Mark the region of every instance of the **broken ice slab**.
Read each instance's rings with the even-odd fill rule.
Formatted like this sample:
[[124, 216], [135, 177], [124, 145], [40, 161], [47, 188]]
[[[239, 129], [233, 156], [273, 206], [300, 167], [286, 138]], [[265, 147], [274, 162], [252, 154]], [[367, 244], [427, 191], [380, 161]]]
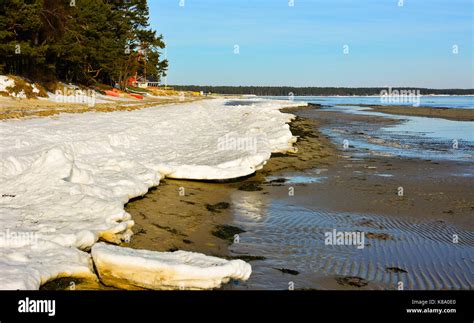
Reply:
[[104, 243], [96, 243], [92, 249], [92, 256], [101, 281], [107, 285], [125, 289], [143, 289], [168, 290], [177, 289], [194, 290], [218, 288], [231, 280], [247, 280], [251, 273], [251, 265], [241, 260], [227, 260], [198, 253], [185, 251], [167, 252], [160, 252], [119, 247]]

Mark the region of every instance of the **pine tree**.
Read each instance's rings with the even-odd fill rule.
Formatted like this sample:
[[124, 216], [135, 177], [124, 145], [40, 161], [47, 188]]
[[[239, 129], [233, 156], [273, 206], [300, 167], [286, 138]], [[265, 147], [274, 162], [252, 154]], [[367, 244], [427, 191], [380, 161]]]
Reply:
[[155, 31], [151, 30], [148, 22], [149, 12], [147, 0], [0, 0], [0, 72], [17, 74], [34, 78], [57, 78], [61, 80], [83, 84], [102, 82], [113, 84], [117, 82], [124, 88], [129, 77], [138, 72], [157, 80], [167, 71], [167, 60], [160, 60], [160, 51], [165, 46], [161, 35], [157, 36]]
[[41, 13], [43, 6], [43, 0], [0, 0], [0, 64], [4, 72], [28, 76], [34, 67], [42, 68], [46, 61], [46, 55], [49, 45], [41, 39], [39, 31], [42, 25]]

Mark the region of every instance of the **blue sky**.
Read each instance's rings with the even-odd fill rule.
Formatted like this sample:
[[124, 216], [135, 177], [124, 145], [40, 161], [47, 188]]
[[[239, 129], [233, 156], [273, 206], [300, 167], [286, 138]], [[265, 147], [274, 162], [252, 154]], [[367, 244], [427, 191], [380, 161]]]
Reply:
[[[473, 45], [473, 24], [474, 0], [294, 0], [294, 6], [289, 5], [292, 0], [149, 0], [151, 24], [158, 32], [163, 34], [167, 47], [166, 54], [170, 64], [167, 80], [167, 84], [226, 85], [352, 86], [410, 86], [440, 88], [474, 88]], [[455, 45], [459, 49], [457, 54], [452, 53]]]

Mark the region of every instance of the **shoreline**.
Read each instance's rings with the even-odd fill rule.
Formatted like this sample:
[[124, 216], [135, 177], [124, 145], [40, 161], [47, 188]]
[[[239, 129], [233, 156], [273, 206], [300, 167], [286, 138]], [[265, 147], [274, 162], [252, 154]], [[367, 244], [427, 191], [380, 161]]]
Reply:
[[[362, 159], [348, 157], [320, 132], [321, 128], [330, 125], [330, 120], [339, 120], [340, 116], [327, 112], [328, 116], [317, 121], [304, 117], [305, 113], [312, 113], [316, 111], [308, 106], [280, 110], [284, 112], [294, 113], [298, 116], [290, 123], [292, 134], [301, 136], [295, 145], [299, 148], [296, 154], [273, 154], [265, 167], [252, 175], [223, 182], [206, 182], [166, 179], [157, 187], [142, 197], [128, 202], [126, 208], [136, 222], [133, 239], [130, 244], [122, 244], [127, 247], [160, 251], [173, 251], [177, 249], [200, 252], [228, 259], [242, 259], [256, 266], [257, 275], [261, 275], [260, 270], [279, 279], [277, 269], [285, 275], [299, 272], [291, 267], [263, 269], [269, 257], [257, 249], [241, 252], [232, 239], [233, 229], [241, 232], [244, 240], [246, 227], [241, 225], [234, 213], [240, 211], [234, 200], [251, 198], [255, 202], [269, 203], [273, 200], [287, 200], [288, 176], [301, 174], [316, 168], [334, 179], [315, 184], [295, 184], [299, 193], [292, 200], [295, 205], [313, 205], [307, 197], [318, 196], [318, 207], [343, 214], [353, 213], [368, 214], [365, 218], [353, 218], [355, 225], [367, 230], [367, 239], [376, 245], [394, 240], [397, 231], [386, 231], [386, 226], [404, 226], [414, 221], [429, 228], [433, 226], [455, 225], [461, 230], [473, 230], [469, 217], [472, 207], [463, 195], [462, 189], [469, 186], [469, 179], [462, 179], [442, 186], [452, 193], [444, 196], [439, 194], [436, 179], [419, 182], [422, 175], [413, 176], [412, 171], [416, 173], [421, 163], [429, 174], [434, 167], [441, 172], [440, 176], [445, 176], [459, 163], [423, 161], [409, 158], [396, 159], [379, 156]], [[311, 279], [319, 289], [352, 289], [355, 287], [346, 284], [344, 275], [321, 275], [315, 273]], [[347, 115], [348, 120], [368, 121], [385, 123], [400, 121], [371, 116]], [[408, 197], [396, 197], [396, 187], [401, 184], [396, 178], [403, 178], [404, 186], [411, 188]], [[373, 289], [384, 289], [388, 287], [374, 282], [354, 288]], [[395, 179], [373, 176], [379, 171], [392, 173]], [[248, 285], [253, 286], [251, 281], [241, 287], [230, 285], [223, 286], [222, 289], [241, 289]], [[186, 196], [178, 196], [179, 189], [185, 187]], [[304, 287], [304, 282], [299, 282], [299, 289], [310, 289], [315, 287]], [[86, 283], [77, 289], [87, 289], [92, 287]], [[96, 286], [91, 289], [107, 289], [107, 286]], [[453, 196], [454, 190], [460, 193]]]
[[395, 115], [410, 116], [426, 117], [433, 118], [440, 118], [455, 121], [474, 121], [474, 109], [451, 108], [429, 107], [398, 106], [380, 106], [367, 105], [372, 111]]
[[[415, 260], [405, 264], [400, 260], [401, 254], [383, 246], [395, 244], [401, 239], [423, 239], [427, 254], [437, 253], [436, 248], [425, 241], [423, 230], [434, 233], [433, 239], [444, 241], [450, 237], [442, 237], [453, 230], [463, 237], [464, 244], [469, 245], [472, 238], [469, 232], [474, 229], [470, 220], [470, 214], [474, 206], [469, 203], [470, 198], [464, 194], [472, 181], [468, 178], [458, 178], [446, 181], [440, 186], [438, 178], [449, 178], [451, 172], [466, 167], [469, 163], [428, 161], [409, 158], [394, 158], [375, 156], [363, 159], [351, 158], [321, 133], [320, 129], [328, 125], [327, 120], [322, 119], [316, 122], [303, 116], [305, 112], [312, 113], [311, 108], [297, 108], [284, 111], [296, 113], [297, 117], [291, 124], [293, 133], [304, 133], [299, 151], [305, 151], [305, 142], [308, 138], [318, 140], [316, 136], [324, 138], [332, 153], [328, 159], [317, 160], [320, 155], [312, 153], [313, 158], [301, 164], [301, 160], [312, 155], [294, 157], [298, 155], [275, 156], [269, 161], [269, 165], [252, 176], [233, 183], [214, 184], [202, 188], [181, 202], [172, 195], [180, 185], [187, 186], [185, 182], [170, 181], [168, 189], [164, 188], [169, 194], [153, 193], [149, 198], [135, 202], [128, 206], [131, 213], [142, 212], [148, 217], [144, 222], [163, 219], [168, 230], [166, 239], [159, 238], [154, 241], [166, 241], [167, 245], [153, 244], [155, 248], [172, 248], [177, 247], [214, 254], [231, 259], [239, 258], [248, 260], [255, 268], [255, 277], [238, 286], [226, 285], [222, 289], [275, 289], [277, 281], [289, 278], [297, 272], [298, 289], [392, 289], [391, 283], [367, 280], [368, 272], [357, 278], [368, 284], [355, 287], [346, 284], [344, 271], [327, 274], [316, 272], [308, 275], [289, 264], [278, 268], [260, 245], [242, 248], [239, 243], [231, 243], [213, 236], [214, 227], [225, 224], [250, 233], [242, 232], [241, 243], [248, 243], [248, 233], [258, 239], [262, 233], [252, 233], [254, 222], [245, 219], [255, 211], [244, 211], [247, 203], [262, 204], [258, 213], [252, 216], [265, 216], [261, 212], [275, 202], [312, 208], [316, 206], [325, 212], [339, 214], [351, 226], [366, 233], [369, 247], [383, 254], [390, 254], [394, 264], [402, 262], [392, 267], [405, 270], [412, 276], [412, 265], [417, 266]], [[290, 184], [291, 176], [300, 177], [312, 169], [321, 170], [321, 175], [329, 179], [314, 184]], [[176, 225], [175, 217], [185, 215], [189, 222], [206, 223], [189, 236], [180, 238], [190, 240], [180, 244], [179, 235], [189, 234], [184, 223]], [[407, 288], [412, 284], [422, 289], [437, 289], [443, 286], [427, 278], [423, 280], [406, 281]], [[189, 205], [181, 212], [163, 216], [159, 206], [163, 203], [173, 203], [173, 209], [182, 210], [184, 202]], [[414, 249], [402, 257], [423, 261], [444, 261], [437, 256], [431, 260]], [[226, 204], [226, 209], [206, 211], [206, 205]], [[462, 286], [457, 277], [441, 278], [440, 282], [456, 281], [455, 286]], [[299, 192], [293, 197], [288, 197], [287, 190], [291, 185]], [[407, 191], [404, 197], [397, 196], [397, 189], [401, 184]], [[140, 248], [147, 238], [145, 232], [134, 247]], [[424, 274], [438, 275], [435, 268], [427, 269]], [[391, 267], [387, 266], [387, 279], [397, 278], [389, 272]], [[380, 117], [366, 117], [376, 122], [380, 122]], [[309, 127], [298, 127], [309, 123], [314, 127], [311, 132]], [[434, 178], [430, 175], [434, 171], [440, 175]], [[180, 233], [177, 237], [173, 233], [174, 228]], [[360, 116], [349, 116], [355, 119], [360, 121]], [[387, 171], [393, 178], [383, 176]], [[405, 228], [415, 227], [412, 233]], [[399, 122], [391, 119], [382, 122]], [[257, 278], [267, 274], [268, 278]], [[333, 261], [340, 262], [336, 256]], [[450, 261], [459, 262], [459, 258]], [[283, 235], [286, 230], [281, 228]], [[148, 246], [153, 245], [149, 240]]]
[[[468, 190], [462, 190], [472, 181], [470, 177], [461, 176], [463, 172], [468, 173], [472, 164], [470, 160], [461, 161], [455, 160], [444, 160], [410, 157], [390, 156], [378, 152], [350, 146], [344, 150], [342, 144], [338, 149], [339, 156], [338, 165], [334, 167], [336, 173], [348, 170], [348, 177], [359, 183], [349, 187], [342, 179], [334, 181], [335, 187], [339, 187], [337, 194], [346, 198], [334, 203], [336, 199], [328, 197], [321, 199], [321, 203], [342, 212], [351, 211], [370, 212], [371, 207], [362, 196], [369, 192], [357, 189], [359, 185], [368, 186], [365, 182], [373, 182], [372, 194], [378, 198], [382, 197], [380, 209], [385, 206], [383, 211], [389, 215], [400, 216], [406, 215], [408, 210], [412, 217], [419, 217], [425, 213], [439, 211], [436, 215], [463, 226], [468, 224], [467, 229], [474, 229], [469, 222], [469, 215], [472, 207], [465, 195]], [[390, 142], [379, 142], [377, 137], [369, 134], [377, 133], [377, 129], [401, 123], [402, 120], [378, 116], [318, 110], [308, 112], [320, 120], [321, 129], [328, 130], [365, 137], [368, 142], [372, 141], [389, 146], [395, 144]], [[449, 200], [448, 196], [431, 192], [441, 189], [438, 186], [441, 178], [445, 178], [441, 183], [446, 186], [449, 179], [449, 185], [444, 188], [449, 193], [457, 192], [456, 198], [458, 201]], [[405, 186], [410, 188], [410, 194], [417, 192], [417, 197], [404, 196], [401, 200], [396, 195], [398, 186]], [[452, 212], [448, 212], [450, 207], [465, 218], [454, 218]], [[440, 213], [439, 206], [444, 206], [445, 213]], [[389, 182], [390, 190], [383, 191]], [[390, 207], [394, 201], [397, 208]], [[400, 205], [396, 205], [402, 200], [406, 200]], [[459, 172], [459, 176], [451, 176]], [[429, 205], [437, 202], [437, 206]], [[303, 112], [303, 116], [308, 117], [308, 115]], [[474, 199], [474, 194], [468, 194]]]
[[[356, 210], [365, 214], [371, 214], [382, 207], [384, 215], [399, 217], [401, 211], [414, 210], [418, 212], [427, 208], [438, 211], [433, 204], [433, 197], [437, 199], [437, 193], [425, 198], [428, 202], [414, 209], [413, 199], [404, 199], [390, 197], [395, 186], [382, 178], [375, 182], [373, 177], [348, 175], [347, 167], [361, 167], [370, 173], [374, 169], [385, 167], [389, 170], [404, 169], [411, 163], [411, 169], [416, 170], [420, 163], [410, 158], [392, 161], [377, 157], [364, 160], [354, 159], [354, 166], [350, 156], [345, 156], [320, 130], [335, 120], [340, 124], [342, 115], [349, 122], [368, 122], [372, 120], [385, 124], [401, 121], [374, 116], [348, 115], [306, 107], [280, 108], [279, 113], [291, 113], [297, 115], [289, 124], [292, 135], [299, 137], [295, 145], [300, 150], [296, 153], [273, 153], [262, 169], [244, 177], [215, 182], [163, 179], [160, 185], [149, 190], [142, 197], [132, 198], [124, 207], [132, 216], [136, 223], [132, 228], [134, 236], [130, 243], [123, 243], [119, 246], [160, 251], [174, 251], [178, 249], [200, 252], [229, 259], [243, 259], [250, 262], [265, 262], [267, 257], [253, 252], [229, 252], [234, 233], [246, 235], [246, 229], [232, 224], [235, 220], [233, 213], [236, 209], [230, 196], [248, 194], [252, 200], [251, 204], [270, 203], [274, 200], [285, 200], [290, 182], [286, 179], [289, 173], [303, 174], [306, 170], [318, 169], [337, 178], [345, 175], [334, 183], [323, 181], [319, 185], [305, 184], [296, 184], [300, 192], [295, 201], [299, 205], [307, 205], [309, 196], [317, 196], [320, 202], [317, 206], [340, 212], [352, 212]], [[110, 289], [97, 282], [70, 277], [65, 277], [42, 284], [41, 289], [60, 289], [75, 281], [77, 289]], [[454, 216], [458, 217], [459, 209], [449, 208], [438, 220], [453, 222], [463, 225]], [[338, 288], [330, 278], [322, 276], [315, 280], [324, 288], [331, 286]], [[384, 233], [368, 232], [373, 239], [390, 240], [390, 236]], [[373, 183], [377, 188], [368, 195], [361, 180]], [[374, 194], [383, 194], [379, 204], [367, 203], [369, 199], [373, 199]], [[284, 274], [298, 271], [291, 268], [276, 268]], [[317, 120], [304, 115], [314, 113], [323, 116]], [[453, 205], [452, 195], [447, 195], [444, 203]], [[181, 196], [177, 193], [182, 187], [190, 194]], [[469, 204], [460, 206], [469, 212]], [[460, 190], [459, 181], [452, 188]], [[380, 193], [380, 187], [384, 187], [385, 193]], [[446, 164], [427, 161], [435, 165]], [[368, 288], [379, 288], [370, 284]], [[415, 179], [410, 185], [418, 184]], [[234, 286], [224, 286], [225, 290]], [[270, 275], [275, 275], [272, 268]], [[354, 192], [363, 193], [357, 196]]]
[[438, 118], [455, 121], [474, 121], [474, 109], [438, 107], [403, 105], [385, 105], [363, 104], [337, 104], [334, 106], [356, 106], [369, 109], [368, 111], [378, 112], [393, 115], [410, 116], [434, 118]]
[[[319, 134], [312, 133], [315, 121], [300, 118], [296, 118], [289, 123], [292, 134], [299, 137], [294, 146], [298, 147], [298, 154], [288, 154], [274, 153], [263, 168], [251, 175], [225, 180], [207, 181], [164, 178], [158, 186], [150, 188], [146, 194], [131, 199], [125, 205], [126, 211], [131, 214], [135, 224], [132, 228], [133, 234], [130, 243], [121, 243], [119, 246], [163, 252], [183, 250], [201, 253], [230, 260], [239, 259], [252, 262], [261, 258], [254, 255], [229, 255], [230, 238], [234, 235], [229, 236], [225, 229], [237, 227], [228, 225], [231, 220], [230, 208], [225, 204], [228, 199], [226, 188], [248, 191], [258, 191], [265, 182], [265, 177], [272, 174], [276, 174], [286, 171], [300, 171], [317, 166], [328, 166], [335, 157], [333, 145], [324, 137]], [[113, 290], [117, 288], [104, 285], [99, 281], [94, 281], [72, 277], [64, 277], [44, 283], [40, 289], [45, 290], [69, 290], [73, 282], [75, 290]], [[283, 113], [292, 113], [306, 108], [305, 106], [279, 109]], [[198, 196], [203, 189], [209, 189], [213, 193]], [[186, 192], [186, 196], [179, 196], [179, 190], [184, 187]], [[148, 217], [149, 212], [157, 214], [159, 218]], [[223, 234], [219, 234], [216, 229], [220, 227]], [[197, 219], [190, 218], [189, 213], [193, 214]], [[158, 200], [167, 202], [160, 204]], [[202, 235], [203, 230], [208, 235]], [[317, 161], [312, 158], [319, 157]], [[134, 206], [139, 205], [139, 210]]]
[[[50, 233], [41, 235], [40, 248], [23, 248], [22, 252], [28, 253], [29, 259], [44, 258], [44, 249], [55, 247], [54, 251], [47, 254], [55, 260], [45, 268], [42, 262], [37, 262], [35, 276], [30, 278], [28, 272], [23, 271], [24, 263], [18, 264], [16, 279], [4, 277], [4, 288], [25, 289], [36, 289], [54, 277], [83, 277], [92, 274], [92, 256], [85, 251], [97, 245], [97, 239], [114, 244], [129, 238], [134, 221], [122, 207], [130, 198], [143, 195], [165, 177], [211, 179], [235, 177], [247, 175], [262, 167], [273, 151], [290, 151], [294, 140], [287, 124], [293, 116], [279, 112], [282, 102], [265, 100], [257, 102], [259, 110], [243, 106], [232, 108], [225, 114], [215, 114], [225, 108], [225, 100], [206, 100], [199, 104], [191, 103], [165, 108], [156, 107], [133, 112], [129, 114], [119, 113], [112, 114], [98, 113], [80, 114], [73, 118], [66, 115], [55, 118], [31, 118], [20, 122], [22, 126], [34, 125], [28, 136], [20, 139], [16, 130], [19, 120], [4, 123], [5, 141], [12, 140], [17, 144], [4, 152], [17, 154], [24, 149], [27, 159], [18, 160], [11, 158], [3, 162], [5, 183], [11, 194], [4, 194], [2, 201], [4, 207], [17, 205], [24, 198], [35, 201], [42, 201], [40, 208], [52, 214], [66, 206], [69, 214], [75, 217], [60, 229], [67, 231], [63, 234], [57, 230], [45, 231]], [[229, 130], [245, 133], [255, 128], [260, 143], [258, 152], [216, 150], [217, 139]], [[248, 277], [250, 267], [243, 266], [244, 262], [219, 260], [208, 257], [206, 261], [212, 266], [212, 262], [222, 264], [231, 277]], [[37, 131], [41, 132], [40, 140], [35, 140], [33, 147], [43, 144], [46, 148], [56, 140], [65, 141], [68, 145], [60, 145], [48, 150], [35, 150], [33, 155], [29, 142]], [[31, 192], [18, 194], [15, 181], [32, 175], [34, 183], [28, 187]], [[95, 254], [100, 258], [102, 251], [119, 255], [140, 257], [140, 253], [123, 249], [103, 248]], [[201, 126], [209, 124], [214, 126], [200, 146], [193, 144]], [[166, 154], [155, 155], [155, 150], [170, 151], [169, 142], [182, 148], [170, 156]], [[166, 120], [193, 125], [191, 132], [182, 133], [179, 126], [172, 125]], [[41, 213], [41, 221], [35, 220], [31, 228], [23, 225], [22, 230], [32, 230], [50, 217]], [[21, 208], [14, 214], [10, 214], [9, 223], [24, 219]], [[100, 161], [102, 154], [109, 160], [123, 160], [111, 169], [109, 164]], [[93, 208], [82, 208], [80, 203], [92, 203], [98, 192], [100, 196]], [[15, 259], [4, 259], [0, 266], [14, 267]], [[253, 121], [251, 125], [234, 124], [243, 118]], [[122, 129], [120, 137], [110, 135], [110, 126], [116, 132]], [[55, 202], [65, 189], [65, 198], [59, 204]], [[77, 201], [77, 194], [86, 194], [88, 198]], [[50, 244], [49, 239], [54, 235], [59, 243]], [[145, 133], [149, 139], [137, 142], [136, 138], [146, 138]], [[71, 190], [70, 186], [76, 186], [81, 191]], [[198, 255], [190, 257], [200, 263]], [[67, 207], [67, 203], [74, 203], [74, 208]], [[54, 227], [54, 222], [48, 221], [48, 226]], [[56, 187], [54, 194], [49, 191], [52, 187]], [[151, 128], [160, 130], [149, 133]], [[199, 286], [211, 286], [199, 282]], [[41, 198], [46, 192], [48, 199]], [[140, 145], [146, 146], [145, 150], [140, 149]], [[107, 189], [112, 184], [113, 192]], [[62, 128], [64, 135], [58, 136]], [[154, 142], [152, 146], [146, 144], [150, 141]], [[92, 118], [94, 123], [86, 121]], [[49, 126], [55, 124], [54, 130]], [[130, 152], [138, 149], [138, 153]], [[35, 188], [34, 184], [42, 186]], [[40, 225], [43, 231], [47, 229]]]

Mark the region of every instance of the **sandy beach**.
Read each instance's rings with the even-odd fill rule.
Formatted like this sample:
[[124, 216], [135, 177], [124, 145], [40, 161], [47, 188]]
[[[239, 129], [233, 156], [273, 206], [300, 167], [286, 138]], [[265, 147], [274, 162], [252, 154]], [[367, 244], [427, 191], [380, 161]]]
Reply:
[[399, 106], [365, 105], [370, 109], [375, 111], [389, 114], [411, 116], [415, 116], [435, 118], [441, 118], [449, 120], [464, 121], [474, 121], [474, 110], [470, 109], [451, 108], [435, 107], [437, 108], [429, 107]]
[[[295, 289], [396, 289], [399, 281], [404, 282], [407, 289], [419, 289], [472, 288], [472, 280], [467, 275], [465, 257], [474, 243], [473, 226], [470, 217], [474, 208], [474, 195], [469, 189], [472, 185], [472, 177], [462, 175], [472, 173], [472, 162], [422, 160], [414, 158], [402, 158], [373, 154], [366, 157], [357, 156], [360, 150], [349, 146], [347, 150], [321, 133], [326, 129], [341, 127], [353, 132], [361, 125], [377, 128], [401, 122], [400, 120], [374, 116], [350, 114], [306, 107], [283, 110], [299, 116], [291, 123], [291, 132], [298, 137], [296, 154], [274, 154], [264, 168], [253, 175], [229, 181], [211, 182], [174, 180], [168, 179], [142, 197], [130, 201], [125, 207], [135, 221], [133, 240], [123, 246], [160, 251], [189, 250], [231, 259], [244, 259], [253, 265], [253, 274], [248, 282], [223, 286], [224, 289], [287, 289], [289, 282], [295, 284]], [[350, 246], [338, 248], [322, 244], [323, 232], [332, 228], [365, 232], [366, 246], [361, 253]], [[75, 279], [77, 289], [103, 289], [107, 286]], [[70, 280], [51, 282], [43, 288], [68, 288]], [[452, 243], [453, 234], [459, 236], [460, 242]], [[398, 195], [399, 186], [404, 188], [404, 195]], [[451, 267], [441, 266], [447, 260]], [[289, 194], [290, 187], [295, 193]]]
[[[443, 263], [447, 257], [458, 266], [464, 267], [463, 250], [459, 256], [450, 240], [455, 233], [461, 236], [463, 246], [472, 246], [473, 240], [471, 215], [474, 208], [474, 195], [469, 189], [472, 185], [472, 177], [452, 176], [453, 173], [472, 173], [472, 164], [374, 156], [367, 158], [358, 158], [336, 147], [317, 131], [317, 126], [361, 122], [361, 116], [319, 112], [303, 109], [296, 113], [302, 116], [292, 123], [292, 128], [301, 135], [299, 145], [300, 156], [277, 156], [271, 159], [266, 168], [254, 176], [235, 183], [201, 184], [173, 181], [142, 199], [128, 204], [127, 209], [137, 218], [139, 237], [131, 246], [172, 250], [177, 248], [251, 260], [254, 267], [254, 278], [241, 285], [226, 288], [286, 289], [288, 281], [296, 281], [298, 289], [396, 289], [396, 280], [406, 276], [407, 288], [421, 289], [454, 288], [470, 288], [471, 280], [434, 263]], [[286, 216], [302, 216], [297, 209], [307, 207], [315, 214], [322, 213], [330, 218], [317, 223], [317, 227], [330, 228], [335, 221], [344, 227], [364, 231], [368, 240], [369, 258], [359, 261], [360, 269], [353, 270], [345, 257], [338, 258], [330, 248], [324, 247], [319, 251], [333, 258], [323, 265], [324, 269], [311, 271], [313, 258], [297, 255], [311, 252], [311, 241], [305, 241], [301, 247], [285, 243], [286, 239], [292, 241], [291, 231], [295, 229], [291, 223], [279, 229], [280, 237], [276, 235], [267, 243], [278, 246], [278, 252], [297, 254], [291, 261], [282, 256], [273, 254], [257, 243], [242, 247], [247, 233], [243, 233], [240, 242], [226, 248], [226, 241], [216, 238], [213, 232], [222, 225], [232, 225], [244, 230], [253, 230], [252, 237], [270, 233], [263, 229], [261, 233], [255, 226], [261, 219], [255, 217], [270, 217], [272, 211], [266, 210], [273, 203], [296, 206]], [[311, 234], [312, 218], [304, 225], [299, 239], [323, 239], [316, 231]], [[306, 143], [317, 138], [324, 138], [322, 150], [312, 150]], [[311, 183], [311, 176], [304, 171], [319, 169], [322, 182]], [[363, 122], [382, 124], [397, 121], [365, 116]], [[192, 187], [190, 195], [183, 198], [176, 197], [179, 187]], [[316, 114], [320, 123], [311, 128], [304, 116]], [[227, 202], [226, 209], [215, 211], [207, 207]], [[382, 255], [393, 264], [380, 268]], [[397, 240], [411, 240], [402, 248], [396, 248]], [[416, 241], [424, 241], [425, 251], [416, 247]], [[296, 188], [295, 196], [288, 196], [288, 187]], [[291, 185], [291, 178], [303, 177], [302, 181]], [[403, 197], [396, 194], [399, 187], [406, 189]], [[251, 221], [241, 220], [249, 216], [254, 217]], [[159, 207], [166, 198], [167, 206]], [[431, 246], [429, 240], [440, 241]], [[383, 274], [371, 274], [380, 269]], [[155, 220], [161, 225], [153, 228]], [[356, 283], [351, 283], [351, 277], [355, 277]], [[149, 233], [154, 239], [147, 239]], [[305, 219], [293, 219], [297, 222]]]
[[452, 321], [472, 319], [469, 292], [474, 289], [474, 92], [472, 1], [288, 1], [82, 0], [78, 1], [16, 0], [2, 2], [0, 9], [0, 187], [0, 296], [2, 307], [0, 322], [30, 320], [145, 320], [151, 319], [233, 320], [248, 312], [256, 319], [378, 321], [441, 320]]
[[[278, 111], [289, 103], [273, 100], [253, 100], [251, 105], [230, 106], [231, 101], [224, 99], [211, 99], [197, 102], [164, 105], [130, 111], [70, 113], [61, 113], [54, 117], [10, 119], [2, 121], [2, 167], [1, 226], [5, 232], [2, 245], [15, 247], [0, 249], [4, 256], [0, 262], [2, 287], [13, 289], [37, 289], [51, 280], [70, 277], [100, 280], [121, 288], [177, 289], [186, 284], [185, 289], [210, 289], [219, 287], [232, 279], [247, 280], [251, 273], [251, 265], [239, 259], [229, 260], [186, 251], [164, 253], [114, 246], [130, 240], [135, 222], [123, 206], [130, 200], [146, 194], [150, 188], [158, 186], [166, 178], [178, 178], [192, 180], [226, 180], [250, 175], [264, 166], [273, 153], [292, 152], [295, 141], [288, 124], [294, 116]], [[10, 230], [22, 227], [20, 232]], [[29, 132], [18, 131], [19, 127]], [[21, 235], [26, 241], [17, 239]]]
[[121, 111], [130, 111], [142, 109], [159, 105], [185, 103], [203, 99], [199, 97], [160, 97], [146, 98], [140, 101], [132, 100], [113, 101], [113, 100], [97, 103], [91, 106], [79, 103], [67, 103], [55, 102], [51, 100], [27, 99], [16, 99], [0, 96], [0, 120], [25, 118], [28, 117], [40, 117], [53, 116], [62, 113], [108, 112]]

